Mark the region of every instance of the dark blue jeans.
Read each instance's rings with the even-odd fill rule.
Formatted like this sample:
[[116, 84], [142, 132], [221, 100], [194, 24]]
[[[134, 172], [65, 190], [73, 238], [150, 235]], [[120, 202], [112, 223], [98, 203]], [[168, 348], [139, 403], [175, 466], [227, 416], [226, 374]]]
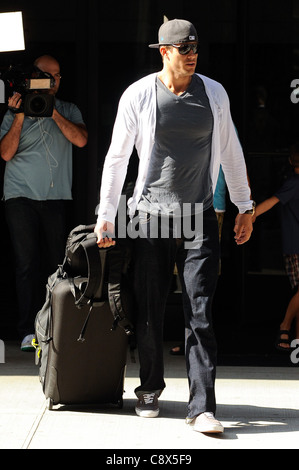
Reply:
[[165, 389], [163, 357], [163, 327], [165, 307], [172, 279], [175, 261], [176, 262], [182, 286], [182, 296], [185, 321], [186, 363], [190, 394], [188, 408], [188, 417], [192, 418], [205, 411], [215, 412], [216, 408], [215, 392], [214, 388], [217, 350], [216, 342], [212, 325], [212, 302], [218, 278], [219, 252], [219, 244], [218, 225], [214, 209], [210, 208], [203, 213], [203, 225], [201, 229], [202, 241], [201, 247], [195, 244], [188, 248], [185, 243], [191, 240], [184, 236], [177, 238], [171, 226], [169, 237], [150, 237], [149, 228], [152, 217], [140, 221], [140, 225], [143, 229], [142, 236], [135, 239], [135, 276], [134, 287], [137, 305], [136, 331], [140, 364], [140, 378], [141, 384], [134, 392], [161, 390]]
[[16, 277], [16, 285], [19, 313], [18, 330], [21, 338], [34, 332], [34, 320], [45, 299], [47, 277], [57, 269], [57, 265], [63, 262], [66, 237], [65, 208], [64, 201], [37, 201], [26, 198], [20, 197], [9, 199], [5, 202], [6, 217], [15, 257]]

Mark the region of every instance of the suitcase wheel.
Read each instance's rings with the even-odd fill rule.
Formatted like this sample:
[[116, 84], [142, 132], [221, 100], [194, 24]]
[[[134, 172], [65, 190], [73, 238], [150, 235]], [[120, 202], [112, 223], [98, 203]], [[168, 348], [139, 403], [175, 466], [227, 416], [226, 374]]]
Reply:
[[48, 410], [52, 410], [53, 408], [53, 403], [54, 405], [53, 400], [54, 399], [48, 398], [47, 401], [47, 406]]
[[123, 398], [120, 398], [117, 402], [117, 404], [118, 408], [122, 409], [123, 407]]

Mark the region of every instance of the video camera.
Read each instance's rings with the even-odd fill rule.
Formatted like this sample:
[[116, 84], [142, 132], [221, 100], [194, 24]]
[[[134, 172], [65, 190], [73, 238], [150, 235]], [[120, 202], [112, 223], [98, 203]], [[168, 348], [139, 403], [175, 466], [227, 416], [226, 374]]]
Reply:
[[2, 75], [2, 79], [6, 84], [8, 88], [8, 95], [11, 96], [15, 91], [21, 94], [22, 101], [21, 106], [17, 112], [24, 112], [25, 116], [38, 117], [51, 117], [53, 113], [55, 95], [49, 94], [45, 91], [55, 86], [55, 80], [52, 75], [46, 72], [43, 72], [36, 67], [10, 66], [8, 70]]

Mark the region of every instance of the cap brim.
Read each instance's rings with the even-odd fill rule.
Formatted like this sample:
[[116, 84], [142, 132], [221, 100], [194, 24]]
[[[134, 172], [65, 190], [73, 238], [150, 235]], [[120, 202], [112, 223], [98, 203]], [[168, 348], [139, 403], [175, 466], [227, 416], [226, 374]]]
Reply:
[[147, 47], [152, 48], [159, 48], [160, 46], [160, 44], [151, 44]]

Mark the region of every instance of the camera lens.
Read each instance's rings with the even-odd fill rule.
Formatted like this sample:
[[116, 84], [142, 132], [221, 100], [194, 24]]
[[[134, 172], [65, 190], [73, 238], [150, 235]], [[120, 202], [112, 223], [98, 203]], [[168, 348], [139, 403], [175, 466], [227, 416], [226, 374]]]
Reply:
[[45, 110], [47, 106], [47, 103], [44, 97], [45, 96], [40, 95], [35, 97], [31, 100], [30, 105], [31, 109], [34, 114], [42, 114]]
[[32, 94], [30, 93], [26, 95], [24, 103], [24, 112], [26, 116], [41, 117], [48, 117], [52, 116], [53, 112], [54, 102], [54, 96], [49, 94], [42, 93], [38, 94]]

